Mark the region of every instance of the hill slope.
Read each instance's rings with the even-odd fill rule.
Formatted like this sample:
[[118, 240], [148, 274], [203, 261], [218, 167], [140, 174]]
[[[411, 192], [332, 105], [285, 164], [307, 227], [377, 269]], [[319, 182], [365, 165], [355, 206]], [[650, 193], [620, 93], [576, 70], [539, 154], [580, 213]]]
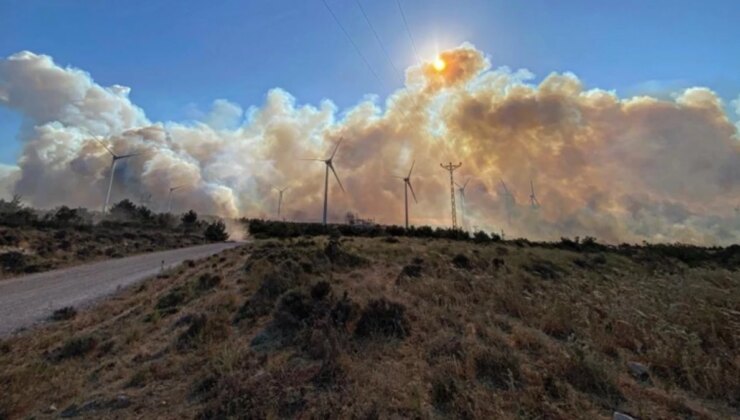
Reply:
[[93, 309], [0, 343], [0, 417], [44, 416], [213, 418], [236, 417], [370, 418], [404, 417], [517, 418], [609, 418], [615, 410], [646, 418], [726, 418], [740, 415], [740, 273], [715, 266], [690, 267], [673, 258], [658, 260], [624, 256], [610, 251], [585, 253], [511, 243], [477, 244], [459, 241], [383, 238], [345, 238], [340, 240], [320, 239], [261, 240], [182, 267], [131, 289]]

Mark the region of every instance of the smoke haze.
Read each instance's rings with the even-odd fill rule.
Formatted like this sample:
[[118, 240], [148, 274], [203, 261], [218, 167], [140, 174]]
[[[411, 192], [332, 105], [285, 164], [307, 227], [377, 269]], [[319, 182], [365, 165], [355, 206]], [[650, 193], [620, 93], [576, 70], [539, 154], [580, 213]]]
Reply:
[[[173, 208], [226, 216], [269, 217], [275, 214], [277, 196], [271, 186], [290, 186], [284, 197], [282, 215], [289, 220], [319, 221], [322, 212], [324, 166], [319, 162], [301, 161], [297, 158], [325, 158], [340, 138], [345, 139], [334, 161], [346, 193], [330, 178], [329, 220], [340, 221], [348, 210], [385, 224], [403, 224], [403, 182], [393, 175], [405, 175], [415, 159], [412, 181], [419, 203], [410, 203], [411, 224], [450, 225], [450, 176], [438, 164], [463, 162], [455, 174], [457, 182], [472, 178], [465, 193], [467, 226], [542, 240], [589, 234], [607, 242], [676, 241], [704, 244], [740, 243], [740, 145], [737, 122], [726, 111], [718, 95], [700, 86], [676, 92], [671, 101], [644, 96], [621, 98], [612, 92], [596, 89], [585, 90], [577, 75], [552, 73], [536, 84], [528, 70], [492, 69], [486, 56], [469, 43], [440, 54], [447, 66], [440, 72], [427, 63], [407, 69], [405, 86], [380, 103], [369, 98], [343, 111], [327, 99], [316, 106], [298, 105], [289, 93], [279, 89], [269, 91], [262, 105], [245, 113], [240, 105], [216, 99], [210, 111], [189, 122], [153, 122], [129, 98], [129, 88], [121, 86], [100, 87], [85, 71], [57, 66], [51, 57], [24, 51], [0, 60], [0, 105], [21, 113], [23, 151], [16, 168], [0, 166], [0, 190], [20, 194], [33, 206], [51, 208], [61, 204], [101, 208], [110, 168], [110, 156], [88, 133], [98, 135], [117, 153], [142, 153], [118, 164], [111, 202], [152, 193], [154, 210], [164, 210], [170, 186], [184, 186], [172, 195]], [[530, 179], [542, 208], [530, 208]], [[513, 196], [505, 195], [500, 179], [507, 184]]]

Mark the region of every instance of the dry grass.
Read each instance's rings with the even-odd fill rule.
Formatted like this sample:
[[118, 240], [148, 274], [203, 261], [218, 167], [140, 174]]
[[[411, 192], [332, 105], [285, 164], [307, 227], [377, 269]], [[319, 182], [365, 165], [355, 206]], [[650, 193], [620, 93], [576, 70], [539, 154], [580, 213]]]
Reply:
[[[716, 268], [680, 266], [656, 272], [656, 265], [613, 253], [585, 254], [562, 250], [500, 244], [479, 245], [441, 240], [358, 238], [332, 243], [326, 238], [258, 241], [181, 267], [124, 292], [95, 308], [0, 342], [0, 417], [57, 417], [62, 412], [90, 417], [199, 418], [377, 418], [400, 417], [437, 418], [609, 418], [615, 409], [642, 418], [729, 418], [740, 416], [740, 311], [740, 272]], [[633, 377], [626, 365], [634, 360], [648, 367], [649, 381]]]

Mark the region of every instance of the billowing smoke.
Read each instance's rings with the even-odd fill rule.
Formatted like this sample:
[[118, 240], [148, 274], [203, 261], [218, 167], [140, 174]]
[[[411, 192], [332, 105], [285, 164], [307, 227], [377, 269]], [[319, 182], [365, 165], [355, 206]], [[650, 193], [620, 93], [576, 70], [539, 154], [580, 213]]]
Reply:
[[[118, 153], [142, 153], [118, 165], [112, 201], [152, 194], [155, 209], [165, 209], [170, 186], [184, 186], [172, 195], [173, 211], [188, 209], [225, 216], [271, 217], [275, 212], [277, 196], [271, 186], [290, 186], [283, 200], [283, 218], [313, 222], [320, 219], [323, 198], [324, 164], [297, 159], [325, 157], [340, 138], [345, 139], [334, 161], [347, 193], [330, 179], [330, 220], [340, 221], [348, 210], [389, 225], [403, 223], [403, 183], [393, 175], [404, 175], [416, 160], [412, 182], [420, 202], [409, 205], [413, 224], [450, 225], [450, 177], [438, 164], [463, 162], [455, 174], [457, 181], [472, 179], [465, 193], [467, 227], [541, 239], [591, 235], [608, 242], [675, 241], [721, 245], [740, 241], [740, 145], [736, 123], [726, 113], [718, 96], [707, 88], [692, 88], [677, 93], [671, 101], [647, 97], [619, 98], [615, 93], [596, 89], [586, 90], [576, 75], [553, 73], [536, 85], [527, 70], [492, 69], [485, 56], [468, 43], [440, 55], [447, 65], [441, 71], [428, 63], [407, 69], [406, 85], [381, 104], [369, 99], [341, 112], [328, 99], [317, 106], [297, 106], [292, 95], [277, 88], [268, 92], [264, 104], [245, 113], [239, 105], [220, 99], [194, 122], [152, 122], [128, 97], [129, 89], [121, 86], [102, 87], [82, 70], [59, 67], [50, 57], [23, 51], [0, 61], [0, 104], [21, 113], [25, 119], [19, 136], [25, 144], [17, 169], [0, 170], [0, 185], [12, 183], [14, 191], [35, 206], [77, 205], [100, 208], [110, 172], [110, 156], [88, 133], [102, 137]], [[530, 207], [530, 181], [542, 206]], [[501, 180], [510, 188], [511, 196], [504, 193]]]

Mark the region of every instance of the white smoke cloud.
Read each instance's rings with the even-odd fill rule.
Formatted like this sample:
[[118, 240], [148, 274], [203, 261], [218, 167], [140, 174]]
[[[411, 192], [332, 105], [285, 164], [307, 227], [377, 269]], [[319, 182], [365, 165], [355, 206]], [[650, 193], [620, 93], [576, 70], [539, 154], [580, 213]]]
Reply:
[[8, 200], [12, 198], [15, 186], [15, 184], [20, 176], [20, 168], [14, 165], [10, 165], [0, 164], [0, 199], [4, 200]]
[[[268, 92], [263, 105], [244, 111], [240, 105], [216, 99], [210, 111], [195, 113], [195, 122], [153, 122], [129, 100], [127, 87], [99, 87], [85, 71], [57, 66], [50, 57], [23, 51], [0, 61], [0, 104], [23, 114], [23, 153], [16, 170], [0, 171], [2, 182], [36, 206], [78, 205], [99, 208], [110, 171], [110, 155], [89, 136], [88, 131], [105, 138], [116, 153], [140, 152], [139, 156], [120, 162], [115, 178], [113, 201], [153, 193], [153, 206], [164, 210], [170, 186], [185, 186], [173, 194], [173, 211], [194, 210], [224, 216], [264, 217], [274, 214], [276, 201], [272, 186], [288, 186], [282, 215], [293, 220], [319, 220], [323, 201], [323, 164], [296, 160], [326, 156], [340, 137], [346, 139], [334, 161], [347, 193], [330, 180], [330, 219], [339, 221], [349, 209], [383, 223], [403, 223], [403, 183], [391, 176], [405, 174], [416, 159], [412, 181], [420, 202], [409, 205], [413, 224], [447, 225], [450, 211], [448, 174], [439, 167], [439, 162], [463, 162], [456, 179], [473, 178], [466, 192], [466, 219], [468, 226], [543, 239], [587, 234], [609, 241], [679, 241], [708, 244], [740, 242], [740, 224], [734, 211], [740, 194], [740, 146], [737, 128], [715, 93], [705, 88], [683, 89], [667, 100], [645, 96], [620, 98], [613, 92], [585, 89], [575, 74], [551, 74], [537, 85], [527, 70], [492, 69], [489, 61], [469, 43], [440, 54], [448, 66], [441, 72], [426, 64], [407, 69], [407, 85], [381, 103], [373, 96], [342, 112], [330, 101], [298, 107], [290, 94], [277, 88]], [[542, 207], [535, 210], [528, 205], [531, 179]], [[504, 179], [515, 197], [512, 201], [503, 194], [499, 179]]]

